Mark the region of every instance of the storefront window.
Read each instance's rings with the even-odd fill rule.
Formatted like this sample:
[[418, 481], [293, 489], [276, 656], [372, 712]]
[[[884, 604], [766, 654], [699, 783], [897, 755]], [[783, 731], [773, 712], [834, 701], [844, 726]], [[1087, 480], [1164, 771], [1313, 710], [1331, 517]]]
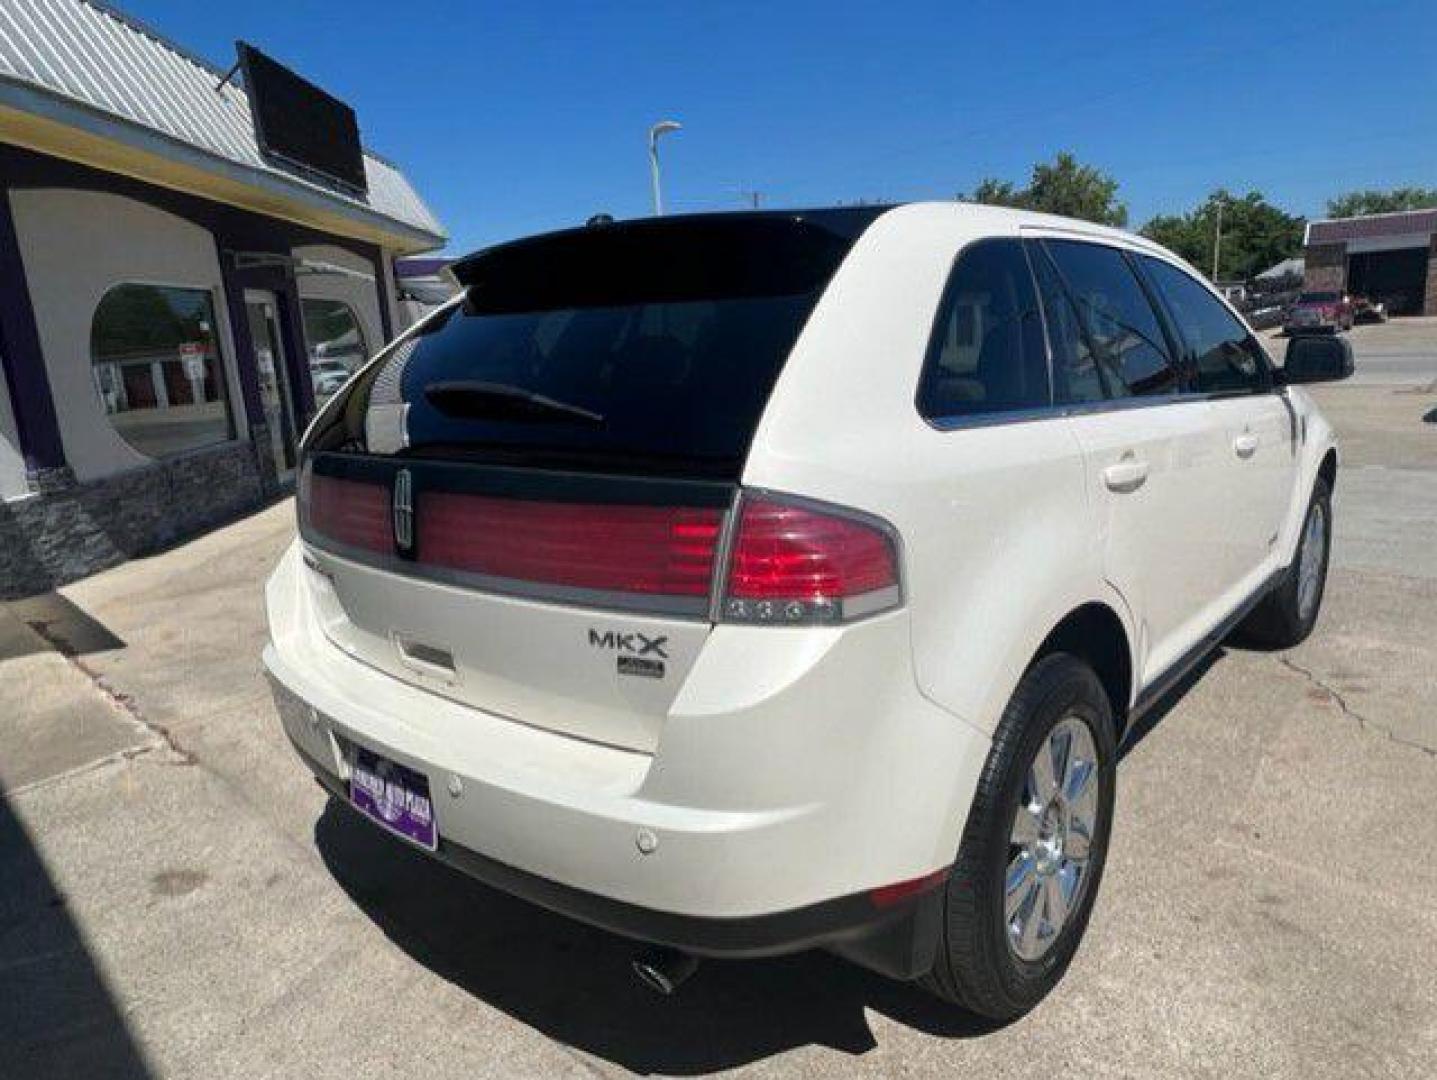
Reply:
[[318, 299], [301, 299], [308, 355], [316, 405], [321, 405], [347, 381], [348, 377], [360, 367], [368, 355], [364, 334], [352, 309], [341, 301]]
[[124, 283], [106, 293], [96, 310], [90, 335], [93, 379], [111, 425], [132, 448], [151, 458], [164, 458], [192, 449], [234, 439], [235, 431], [222, 360], [218, 348], [212, 295], [208, 290]]

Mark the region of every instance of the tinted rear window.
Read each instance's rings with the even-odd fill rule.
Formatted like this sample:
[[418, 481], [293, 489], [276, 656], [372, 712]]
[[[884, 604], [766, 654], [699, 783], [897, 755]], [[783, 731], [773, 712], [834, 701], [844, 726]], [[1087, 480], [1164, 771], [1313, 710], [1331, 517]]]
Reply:
[[999, 238], [977, 242], [959, 254], [941, 300], [917, 397], [920, 414], [935, 420], [1048, 406], [1051, 402], [1042, 323], [1028, 265], [1019, 239]]
[[469, 288], [465, 303], [411, 346], [403, 346], [358, 385], [336, 428], [313, 439], [313, 448], [581, 469], [708, 475], [737, 475], [778, 374], [822, 291], [866, 221], [841, 214], [826, 222], [797, 216], [742, 215], [597, 227], [509, 245], [455, 264], [455, 273]]

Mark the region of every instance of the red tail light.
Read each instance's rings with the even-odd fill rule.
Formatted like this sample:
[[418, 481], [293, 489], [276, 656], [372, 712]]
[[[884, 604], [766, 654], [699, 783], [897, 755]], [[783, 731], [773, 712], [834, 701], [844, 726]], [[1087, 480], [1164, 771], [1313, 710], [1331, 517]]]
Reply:
[[312, 474], [307, 467], [299, 480], [299, 512], [302, 525], [336, 543], [373, 552], [391, 552], [394, 546], [391, 519], [389, 489], [385, 484], [350, 480]]
[[896, 606], [901, 601], [896, 548], [889, 531], [876, 522], [840, 511], [822, 510], [765, 496], [749, 496], [742, 499], [722, 608], [726, 621], [791, 624], [839, 622]]
[[[576, 503], [530, 500], [421, 488], [415, 496], [413, 542], [402, 553], [418, 573], [430, 568], [542, 586], [682, 599], [685, 611], [707, 612], [714, 589], [724, 509], [714, 507]], [[896, 543], [885, 523], [850, 511], [772, 496], [744, 494], [738, 503], [721, 603], [723, 621], [780, 625], [839, 623], [894, 608], [902, 601]], [[299, 483], [299, 516], [306, 535], [359, 551], [399, 556], [394, 533], [401, 500], [407, 508], [409, 487], [392, 491], [387, 480], [366, 481], [314, 474], [306, 462]]]
[[604, 591], [688, 597], [709, 597], [722, 511], [715, 508], [669, 507], [538, 502], [447, 492], [420, 492], [417, 510], [418, 532], [416, 547], [418, 563], [527, 582]]

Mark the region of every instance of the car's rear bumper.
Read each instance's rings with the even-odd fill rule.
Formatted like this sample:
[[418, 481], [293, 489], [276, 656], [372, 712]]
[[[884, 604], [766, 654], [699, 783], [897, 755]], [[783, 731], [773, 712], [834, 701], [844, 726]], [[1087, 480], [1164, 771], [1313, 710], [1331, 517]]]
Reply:
[[[433, 798], [441, 858], [475, 877], [563, 913], [631, 937], [710, 955], [755, 956], [824, 945], [899, 975], [923, 952], [912, 936], [933, 920], [909, 918], [937, 901], [875, 902], [874, 890], [925, 877], [951, 863], [988, 745], [987, 738], [921, 696], [907, 664], [908, 626], [902, 614], [870, 620], [862, 640], [808, 649], [815, 659], [798, 686], [737, 687], [733, 710], [670, 717], [656, 754], [617, 749], [498, 717], [405, 683], [346, 655], [330, 643], [306, 606], [299, 560], [292, 551], [269, 586], [272, 641], [263, 654], [286, 733], [323, 785], [346, 799], [351, 749], [358, 745], [424, 774]], [[889, 661], [875, 670], [846, 652], [857, 647], [879, 649]]]
[[[918, 977], [931, 966], [941, 929], [944, 878], [937, 877], [895, 903], [877, 906], [867, 893], [841, 897], [792, 910], [756, 916], [721, 918], [683, 915], [646, 908], [579, 889], [509, 866], [441, 836], [433, 857], [487, 885], [557, 913], [637, 941], [667, 946], [700, 956], [743, 960], [819, 948], [828, 949], [896, 979]], [[344, 781], [295, 742], [295, 749], [317, 780], [335, 799], [348, 804], [348, 790]], [[276, 698], [288, 692], [275, 683]]]

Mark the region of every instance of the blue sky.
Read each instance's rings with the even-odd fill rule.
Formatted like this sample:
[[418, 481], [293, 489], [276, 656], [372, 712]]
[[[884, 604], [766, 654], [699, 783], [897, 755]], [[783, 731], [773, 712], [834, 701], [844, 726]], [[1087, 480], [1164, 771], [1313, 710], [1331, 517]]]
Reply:
[[1317, 216], [1329, 195], [1356, 187], [1437, 186], [1437, 7], [1429, 0], [1380, 3], [1211, 0], [1205, 2], [816, 4], [694, 2], [589, 4], [280, 0], [119, 0], [122, 7], [199, 54], [228, 67], [236, 38], [247, 39], [356, 107], [366, 145], [401, 164], [450, 231], [455, 252], [547, 228], [576, 224], [599, 210], [621, 217], [647, 213], [649, 197], [645, 131], [656, 118], [677, 117], [686, 128], [663, 143], [666, 202], [673, 211], [738, 208], [757, 189], [765, 206], [825, 205], [859, 199], [948, 198], [990, 174], [1023, 182], [1033, 162], [1066, 149], [1117, 177], [1134, 226], [1158, 212], [1184, 211], [1216, 186], [1260, 190], [1291, 211]]

